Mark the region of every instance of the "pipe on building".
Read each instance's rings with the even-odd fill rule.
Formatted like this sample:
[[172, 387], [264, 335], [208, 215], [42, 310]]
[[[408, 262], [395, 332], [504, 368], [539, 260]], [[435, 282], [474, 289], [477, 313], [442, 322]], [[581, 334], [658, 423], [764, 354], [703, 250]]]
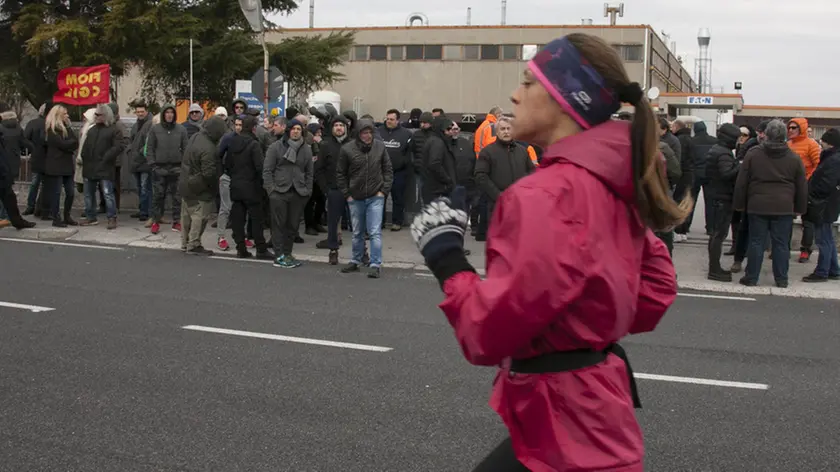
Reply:
[[309, 29], [314, 28], [314, 24], [315, 4], [315, 0], [310, 0], [309, 9]]
[[644, 70], [643, 78], [642, 89], [646, 92], [648, 88], [648, 77], [650, 73], [649, 67], [650, 59], [650, 53], [651, 55], [649, 40], [650, 42], [650, 35], [653, 33], [649, 30], [647, 28], [644, 40], [643, 70]]
[[506, 18], [507, 4], [507, 0], [502, 0], [501, 3], [501, 25], [506, 25]]
[[467, 14], [466, 21], [466, 25], [469, 26], [471, 25], [471, 7], [467, 7]]

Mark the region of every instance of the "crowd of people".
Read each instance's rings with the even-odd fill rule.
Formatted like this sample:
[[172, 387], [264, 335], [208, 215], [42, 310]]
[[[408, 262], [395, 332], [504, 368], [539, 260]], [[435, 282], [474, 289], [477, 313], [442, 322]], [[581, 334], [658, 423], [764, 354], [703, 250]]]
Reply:
[[[701, 121], [690, 126], [679, 120], [670, 122], [663, 118], [660, 122], [660, 149], [667, 162], [669, 180], [676, 199], [692, 198], [695, 204], [702, 188], [704, 198], [709, 261], [708, 278], [715, 281], [731, 282], [735, 273], [745, 272], [738, 282], [746, 286], [757, 286], [766, 248], [770, 248], [775, 285], [782, 288], [787, 287], [793, 223], [796, 217], [801, 217], [803, 229], [798, 262], [809, 263], [813, 252], [815, 239], [819, 254], [814, 271], [803, 278], [803, 282], [816, 283], [840, 279], [840, 272], [833, 226], [840, 215], [840, 129], [827, 129], [818, 142], [812, 137], [813, 132], [804, 118], [794, 118], [786, 123], [779, 119], [763, 121], [756, 128], [726, 124], [720, 126], [715, 137], [709, 136], [705, 123]], [[674, 242], [687, 241], [694, 211], [673, 232], [659, 233], [672, 252]], [[721, 255], [734, 256], [733, 264], [727, 269], [721, 265]], [[723, 254], [723, 245], [731, 231], [733, 247]]]

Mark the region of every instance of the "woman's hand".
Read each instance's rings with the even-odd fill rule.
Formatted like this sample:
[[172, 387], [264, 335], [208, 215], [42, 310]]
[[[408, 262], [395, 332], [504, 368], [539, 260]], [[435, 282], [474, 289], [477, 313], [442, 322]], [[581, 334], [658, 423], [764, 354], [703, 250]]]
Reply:
[[415, 218], [411, 226], [412, 237], [428, 264], [433, 264], [442, 256], [454, 249], [463, 249], [464, 237], [470, 217], [464, 211], [452, 208], [452, 202], [446, 198], [438, 198], [425, 207]]

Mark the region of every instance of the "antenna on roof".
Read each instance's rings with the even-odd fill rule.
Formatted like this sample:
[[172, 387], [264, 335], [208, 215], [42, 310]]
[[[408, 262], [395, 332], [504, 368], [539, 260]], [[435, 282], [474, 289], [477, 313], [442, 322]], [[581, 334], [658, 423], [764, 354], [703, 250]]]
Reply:
[[604, 17], [610, 17], [610, 26], [615, 26], [617, 22], [617, 17], [623, 18], [624, 14], [624, 2], [617, 5], [611, 5], [608, 3], [604, 3]]

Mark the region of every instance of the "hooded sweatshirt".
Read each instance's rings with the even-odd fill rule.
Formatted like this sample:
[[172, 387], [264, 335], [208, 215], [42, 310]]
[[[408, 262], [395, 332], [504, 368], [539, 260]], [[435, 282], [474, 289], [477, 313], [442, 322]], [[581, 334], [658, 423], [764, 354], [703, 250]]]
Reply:
[[226, 130], [226, 123], [220, 117], [213, 117], [206, 122], [204, 127], [190, 142], [186, 150], [181, 167], [181, 174], [179, 184], [179, 190], [182, 197], [187, 200], [209, 201], [213, 200], [218, 190], [217, 147], [220, 140]]
[[19, 123], [17, 116], [13, 111], [0, 113], [0, 136], [5, 147], [7, 159], [7, 163], [9, 167], [10, 177], [14, 180], [18, 179], [22, 149], [27, 149], [32, 153], [34, 149], [33, 143], [24, 137], [24, 132]]
[[[183, 124], [183, 125], [187, 132], [189, 138], [191, 138], [203, 128], [204, 120], [204, 110], [197, 103], [193, 103], [189, 108], [187, 120]], [[197, 120], [193, 120], [191, 113], [193, 112], [200, 112], [200, 116]]]
[[423, 167], [425, 171], [425, 180], [423, 186], [424, 197], [430, 200], [436, 196], [448, 195], [454, 190], [457, 180], [457, 175], [455, 157], [450, 138], [445, 135], [446, 129], [452, 126], [452, 121], [447, 118], [441, 116], [434, 119], [432, 126], [432, 132], [428, 138], [423, 150]]
[[707, 156], [706, 166], [706, 176], [710, 181], [706, 188], [711, 199], [721, 201], [732, 201], [737, 176], [739, 169], [739, 163], [733, 154], [740, 134], [739, 128], [732, 124], [727, 123], [722, 125], [718, 131], [718, 143], [711, 148]]
[[[334, 118], [328, 125], [329, 136], [324, 137], [319, 147], [318, 159], [315, 162], [314, 167], [315, 179], [321, 189], [325, 192], [338, 189], [337, 174], [337, 166], [342, 146], [347, 143], [349, 136], [349, 121], [344, 117], [340, 115]], [[346, 133], [339, 138], [333, 134], [333, 125], [337, 122], [342, 122], [345, 126]]]
[[800, 132], [798, 136], [788, 140], [788, 145], [800, 158], [804, 166], [807, 178], [809, 179], [818, 166], [821, 152], [820, 145], [814, 139], [807, 137], [807, 130], [809, 126], [808, 121], [804, 118], [793, 118], [789, 123], [794, 123], [799, 126]]
[[694, 136], [691, 141], [694, 167], [694, 171], [695, 177], [702, 179], [706, 179], [706, 159], [709, 151], [717, 142], [717, 138], [709, 135], [704, 121], [699, 121], [693, 124], [694, 132]]
[[[163, 108], [160, 114], [161, 118], [159, 123], [150, 128], [146, 145], [146, 159], [152, 169], [159, 167], [180, 167], [181, 162], [188, 143], [188, 137], [186, 129], [180, 124], [177, 123], [177, 113], [176, 108], [172, 105], [166, 104]], [[170, 109], [175, 113], [172, 122], [165, 122], [165, 112]]]
[[129, 160], [132, 173], [148, 173], [150, 169], [145, 156], [147, 137], [153, 124], [153, 113], [147, 113], [146, 117], [142, 120], [138, 119], [132, 127], [130, 132], [131, 138], [131, 143], [129, 153]]
[[[374, 139], [371, 144], [366, 144], [357, 137], [353, 137], [341, 149], [337, 166], [337, 180], [338, 186], [346, 198], [351, 197], [355, 200], [363, 200], [374, 197], [380, 192], [386, 195], [390, 192], [393, 181], [393, 171], [391, 162], [384, 144], [382, 141]], [[359, 132], [366, 129], [375, 130], [374, 123], [370, 120], [359, 120], [358, 127]]]

